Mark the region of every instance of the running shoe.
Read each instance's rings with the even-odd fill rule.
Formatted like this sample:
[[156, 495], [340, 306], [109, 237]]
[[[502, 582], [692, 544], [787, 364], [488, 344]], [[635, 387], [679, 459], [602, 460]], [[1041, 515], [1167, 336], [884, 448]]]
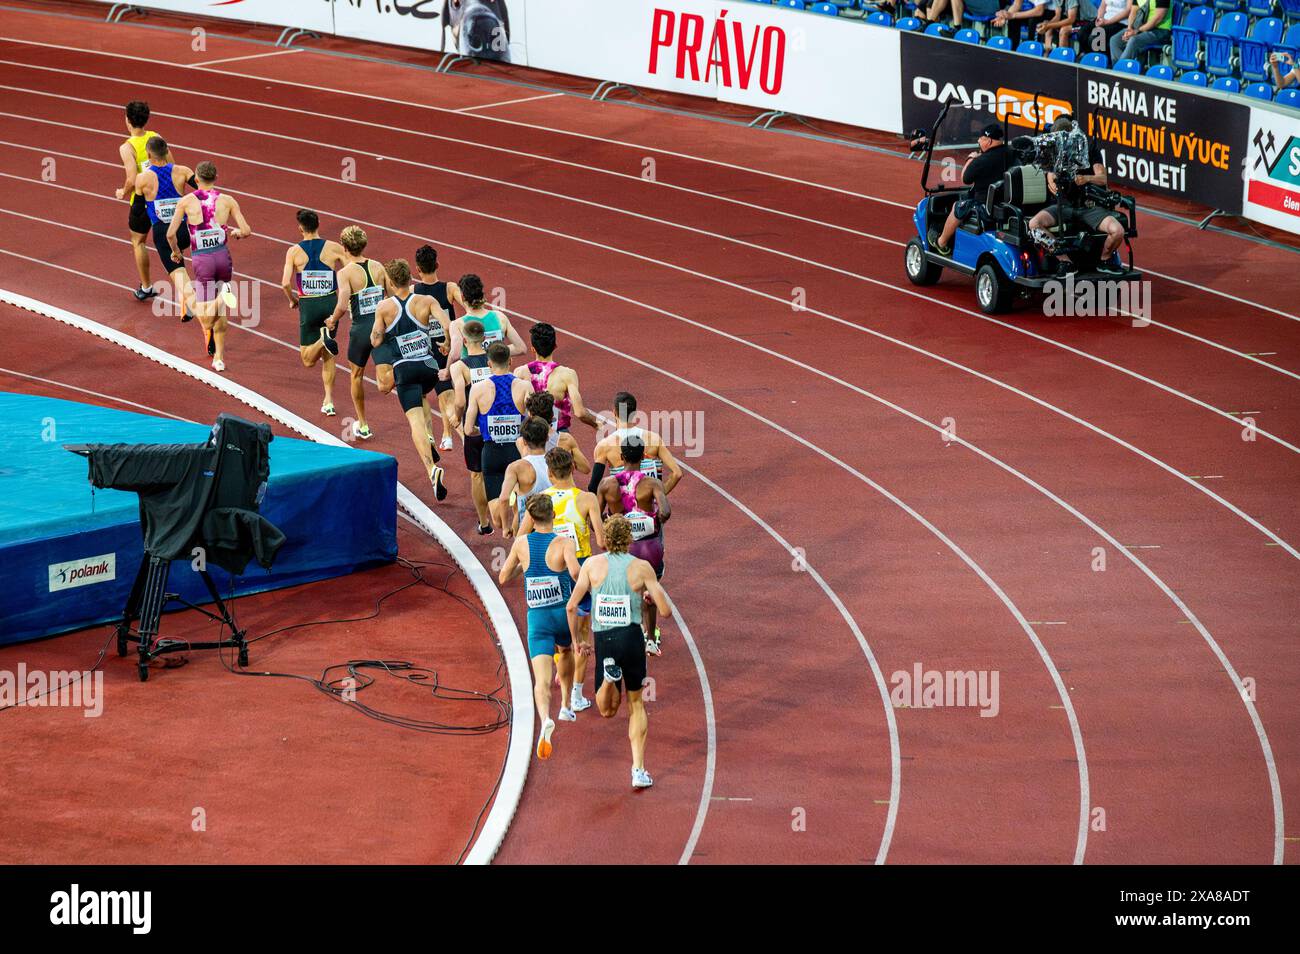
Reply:
[[486, 526], [482, 525], [477, 525], [477, 531], [479, 535], [489, 535], [493, 533], [493, 528], [489, 525]]
[[139, 301], [143, 302], [155, 297], [159, 294], [157, 290], [151, 287], [147, 288], [142, 286], [135, 289], [133, 293], [135, 298]]
[[1097, 271], [1102, 274], [1114, 276], [1122, 276], [1127, 273], [1123, 265], [1113, 262], [1100, 263], [1097, 267]]
[[339, 347], [336, 340], [327, 327], [322, 326], [321, 331], [321, 342], [325, 349], [333, 356], [339, 355]]
[[322, 403], [321, 412], [323, 415], [331, 417], [336, 416], [336, 412], [334, 404], [328, 399]]
[[362, 440], [370, 440], [374, 436], [372, 430], [366, 425], [361, 425], [354, 428], [356, 437]]
[[237, 308], [239, 303], [237, 298], [228, 282], [223, 282], [221, 287], [220, 296], [221, 301], [226, 306], [228, 313], [234, 312]]
[[571, 698], [571, 702], [570, 709], [575, 713], [583, 711], [591, 707], [591, 701], [579, 695], [574, 694]]
[[207, 353], [210, 357], [215, 356], [216, 352], [215, 339], [211, 329], [204, 329], [205, 345]]
[[183, 323], [187, 323], [193, 320], [195, 316], [193, 312], [186, 306], [185, 310], [180, 320]]
[[436, 463], [441, 460], [441, 456], [438, 451], [436, 443], [432, 435], [429, 435], [428, 439], [429, 441], [433, 461]]
[[621, 681], [623, 677], [621, 669], [612, 657], [606, 657], [603, 661], [603, 672], [605, 681], [613, 683], [617, 683]]
[[553, 746], [550, 740], [555, 728], [555, 723], [552, 719], [547, 718], [542, 726], [536, 749], [536, 754], [539, 759], [545, 760], [550, 758], [553, 751]]
[[576, 714], [573, 709], [561, 708], [558, 714], [558, 719], [561, 721], [567, 721], [571, 722], [576, 721]]
[[633, 768], [631, 773], [632, 777], [632, 787], [638, 789], [651, 787], [654, 783], [652, 778], [644, 768], [639, 769]]
[[660, 642], [660, 636], [658, 626], [653, 637], [647, 637], [645, 640], [645, 648], [648, 655], [652, 655], [657, 657], [662, 655], [662, 650]]
[[224, 361], [214, 358], [212, 362], [212, 368], [218, 372], [224, 372], [226, 368]]
[[440, 501], [445, 500], [447, 493], [447, 489], [443, 481], [444, 473], [443, 469], [439, 466], [435, 465], [430, 477], [431, 482], [434, 490], [436, 500]]
[[449, 451], [454, 449], [454, 442], [450, 435], [443, 437], [438, 445], [440, 450], [445, 451]]

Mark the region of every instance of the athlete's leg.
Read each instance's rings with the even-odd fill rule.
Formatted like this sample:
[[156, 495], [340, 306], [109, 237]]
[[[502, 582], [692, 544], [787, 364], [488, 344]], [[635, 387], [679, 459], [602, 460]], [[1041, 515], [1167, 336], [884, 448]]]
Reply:
[[443, 441], [449, 440], [451, 432], [451, 413], [454, 408], [455, 395], [453, 390], [448, 390], [438, 395], [438, 401], [442, 422], [442, 432], [441, 436]]
[[[558, 676], [561, 690], [561, 703], [564, 708], [569, 708], [570, 698], [573, 683], [574, 665], [574, 654], [569, 646], [557, 646], [556, 656]], [[548, 682], [548, 701], [549, 699], [549, 680]]]
[[651, 597], [647, 594], [643, 596], [642, 605], [642, 626], [644, 634], [647, 639], [653, 640], [657, 624], [657, 607]]
[[554, 662], [550, 654], [533, 656], [531, 661], [534, 677], [534, 702], [540, 719], [543, 723], [550, 718], [549, 709], [551, 698], [551, 687], [553, 676]]
[[322, 348], [324, 359], [322, 363], [322, 379], [324, 390], [324, 402], [332, 404], [332, 394], [336, 373], [336, 361], [334, 357]]
[[628, 732], [632, 753], [632, 764], [634, 769], [644, 769], [644, 758], [648, 726], [648, 717], [641, 690], [627, 692], [629, 711], [629, 728]]
[[611, 718], [618, 713], [621, 702], [621, 693], [618, 683], [604, 681], [596, 694], [596, 702], [600, 715], [605, 718]]
[[134, 231], [129, 231], [135, 263], [142, 288], [147, 288], [150, 284], [150, 271], [147, 241], [148, 233], [138, 233]]
[[388, 393], [392, 391], [395, 386], [394, 370], [392, 365], [386, 364], [376, 363], [376, 380], [378, 388], [381, 393]]
[[368, 426], [365, 417], [364, 377], [365, 369], [363, 365], [358, 365], [354, 363], [351, 368], [350, 377], [350, 388], [357, 419], [356, 426], [359, 428]]
[[482, 472], [472, 472], [471, 479], [471, 486], [472, 496], [477, 513], [479, 526], [482, 527], [491, 526], [491, 519]]
[[214, 361], [224, 363], [224, 351], [228, 325], [228, 320], [224, 312], [224, 308], [218, 301], [218, 314], [214, 317], [212, 328], [215, 345]]
[[[576, 695], [581, 698], [581, 690], [587, 674], [589, 656], [579, 655], [575, 661], [573, 681]], [[579, 615], [578, 620], [580, 638], [590, 638], [591, 630], [591, 617]]]
[[428, 439], [429, 433], [424, 409], [420, 407], [414, 407], [405, 412], [410, 426], [412, 440], [424, 466], [426, 475], [432, 474], [434, 467], [431, 446]]

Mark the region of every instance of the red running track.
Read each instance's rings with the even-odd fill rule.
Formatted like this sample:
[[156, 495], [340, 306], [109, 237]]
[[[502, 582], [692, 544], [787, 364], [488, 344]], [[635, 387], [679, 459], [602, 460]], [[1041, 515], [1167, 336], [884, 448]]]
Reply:
[[[273, 298], [295, 207], [319, 208], [327, 232], [361, 221], [377, 257], [407, 256], [426, 238], [441, 248], [446, 278], [472, 270], [505, 291], [512, 315], [552, 321], [594, 407], [626, 387], [646, 406], [703, 421], [699, 455], [674, 498], [666, 583], [693, 636], [669, 624], [651, 709], [652, 792], [629, 793], [624, 729], [586, 716], [557, 732], [557, 757], [534, 765], [502, 861], [798, 861], [1269, 862], [1285, 854], [1285, 815], [1298, 787], [1296, 606], [1300, 529], [1290, 498], [1300, 460], [1300, 325], [1283, 282], [1290, 253], [1147, 216], [1136, 254], [1153, 277], [1153, 326], [1138, 329], [1119, 319], [1053, 320], [1025, 310], [995, 321], [973, 312], [970, 285], [954, 279], [920, 295], [900, 270], [918, 167], [898, 157], [567, 95], [510, 103], [546, 91], [304, 51], [140, 77], [139, 50], [177, 65], [269, 52], [253, 30], [191, 52], [188, 33], [83, 24], [57, 42], [96, 53], [51, 48], [47, 16], [12, 14], [0, 45], [0, 86], [38, 93], [7, 114], [0, 163], [5, 283], [197, 358], [198, 336], [115, 297], [131, 280], [112, 166], [122, 101], [145, 94], [182, 161], [213, 155], [258, 235], [235, 248], [237, 269], [267, 294], [257, 327], [232, 332], [229, 375], [308, 417], [316, 411], [319, 379], [295, 366], [293, 316]], [[885, 706], [893, 673], [924, 669], [998, 672], [1000, 711]], [[396, 402], [370, 398], [378, 448], [397, 454], [407, 486], [420, 486]], [[465, 533], [472, 525], [463, 472], [453, 463], [446, 517]], [[495, 540], [472, 540], [486, 566], [501, 558]], [[324, 71], [347, 88], [323, 92], [310, 79]], [[55, 182], [41, 179], [43, 158], [56, 160]]]

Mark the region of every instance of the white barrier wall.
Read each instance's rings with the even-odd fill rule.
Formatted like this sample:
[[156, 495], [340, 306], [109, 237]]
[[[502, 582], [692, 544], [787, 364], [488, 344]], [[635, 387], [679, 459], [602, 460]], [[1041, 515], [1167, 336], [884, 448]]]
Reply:
[[324, 33], [333, 33], [334, 0], [220, 0], [130, 0], [133, 6], [232, 20], [281, 26], [294, 26]]
[[1256, 221], [1295, 233], [1300, 233], [1300, 114], [1283, 112], [1252, 106], [1246, 155], [1243, 191], [1243, 214]]

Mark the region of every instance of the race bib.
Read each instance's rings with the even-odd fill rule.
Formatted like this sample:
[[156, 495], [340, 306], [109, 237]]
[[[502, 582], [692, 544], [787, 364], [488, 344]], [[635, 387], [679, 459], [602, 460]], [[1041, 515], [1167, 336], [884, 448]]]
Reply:
[[491, 331], [485, 331], [483, 342], [484, 349], [493, 342], [504, 340], [505, 335], [503, 330], [498, 329]]
[[648, 476], [658, 478], [660, 473], [660, 461], [656, 458], [643, 458], [640, 467], [641, 472]]
[[527, 605], [531, 609], [538, 609], [558, 605], [563, 602], [561, 585], [559, 579], [553, 576], [525, 577], [525, 592]]
[[155, 199], [154, 206], [154, 210], [159, 222], [170, 224], [174, 217], [179, 198]]
[[395, 339], [399, 354], [399, 360], [420, 360], [426, 358], [429, 353], [429, 340], [427, 334], [422, 331], [413, 331], [397, 335]]
[[634, 542], [655, 535], [655, 519], [649, 515], [639, 511], [632, 511], [625, 515], [631, 527]]
[[226, 245], [226, 230], [222, 227], [198, 229], [194, 234], [194, 251], [201, 252], [214, 250]]
[[364, 316], [374, 314], [383, 297], [383, 291], [381, 287], [374, 286], [365, 288], [356, 293], [359, 313]]
[[445, 333], [441, 322], [435, 318], [431, 318], [429, 335], [432, 341], [436, 344], [442, 344], [445, 340]]
[[491, 374], [491, 369], [487, 366], [479, 368], [475, 367], [470, 369], [470, 376], [471, 384], [475, 384], [489, 378]]
[[576, 527], [572, 523], [567, 521], [561, 522], [557, 520], [553, 525], [554, 532], [559, 536], [564, 537], [577, 543], [577, 534]]
[[596, 594], [594, 599], [593, 614], [593, 625], [598, 625], [602, 628], [611, 628], [630, 625], [632, 621], [631, 606], [631, 598], [627, 595], [618, 595]]
[[518, 438], [521, 422], [521, 416], [517, 414], [509, 414], [507, 415], [487, 415], [487, 427], [486, 434], [493, 443], [512, 443]]
[[334, 291], [334, 273], [329, 270], [303, 270], [301, 274], [301, 286], [302, 294], [309, 297], [324, 296]]

